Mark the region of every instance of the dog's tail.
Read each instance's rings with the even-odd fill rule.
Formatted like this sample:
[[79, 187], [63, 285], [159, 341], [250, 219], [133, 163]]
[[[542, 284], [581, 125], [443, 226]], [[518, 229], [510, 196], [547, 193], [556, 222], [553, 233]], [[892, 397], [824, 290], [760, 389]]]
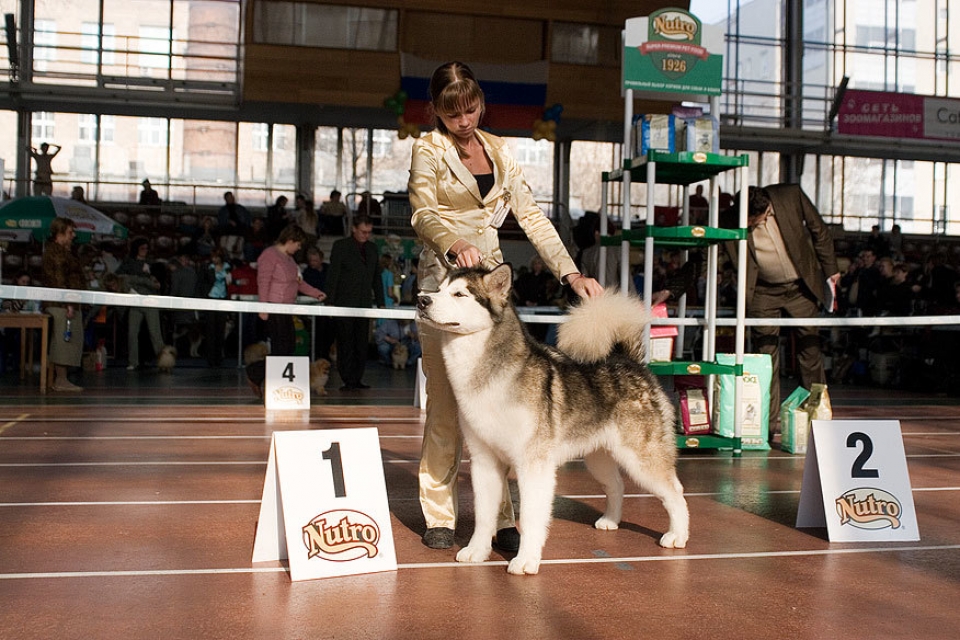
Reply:
[[594, 362], [606, 358], [619, 347], [630, 358], [642, 362], [644, 358], [643, 331], [649, 319], [643, 303], [638, 297], [623, 295], [608, 288], [601, 297], [586, 299], [569, 313], [569, 319], [559, 327], [557, 345], [560, 350], [576, 360], [583, 362]]

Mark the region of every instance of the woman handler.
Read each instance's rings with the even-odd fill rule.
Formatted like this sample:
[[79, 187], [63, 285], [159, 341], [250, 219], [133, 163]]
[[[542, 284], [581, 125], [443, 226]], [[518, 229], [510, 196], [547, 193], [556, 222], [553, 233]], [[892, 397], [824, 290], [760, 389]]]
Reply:
[[[509, 154], [504, 140], [478, 129], [484, 110], [484, 94], [471, 70], [460, 62], [449, 62], [437, 68], [431, 79], [429, 88], [436, 129], [414, 142], [408, 189], [412, 208], [412, 224], [424, 246], [420, 258], [418, 278], [421, 291], [435, 291], [450, 269], [480, 265], [491, 268], [503, 262], [497, 232], [509, 210], [554, 275], [584, 298], [599, 295], [604, 290], [597, 281], [580, 274], [552, 224], [536, 204], [517, 163]], [[422, 540], [428, 547], [441, 549], [453, 547], [457, 513], [457, 480], [462, 444], [456, 403], [448, 380], [436, 330], [420, 324], [424, 372], [426, 377], [427, 405], [419, 477], [421, 506], [428, 526]], [[510, 494], [506, 490], [499, 517], [496, 544], [505, 551], [515, 551], [520, 546]]]

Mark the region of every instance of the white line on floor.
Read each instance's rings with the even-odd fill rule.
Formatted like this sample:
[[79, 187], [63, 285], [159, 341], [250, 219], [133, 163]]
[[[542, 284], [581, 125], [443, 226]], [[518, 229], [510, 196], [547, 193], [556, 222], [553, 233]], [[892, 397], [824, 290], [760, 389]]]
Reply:
[[[88, 501], [12, 502], [0, 503], [0, 508], [7, 507], [41, 507], [136, 506], [180, 506], [235, 505], [260, 504], [261, 499], [235, 499], [231, 500], [194, 500], [120, 501]], [[601, 494], [558, 494], [556, 498], [575, 500], [602, 500], [606, 497]], [[692, 492], [684, 494], [686, 498], [700, 497], [711, 498], [719, 496], [730, 496], [731, 492]], [[960, 491], [960, 486], [950, 487], [913, 488], [913, 493], [924, 492], [945, 492]], [[768, 490], [763, 493], [782, 495], [799, 494], [801, 490]], [[624, 494], [624, 499], [645, 499], [654, 498], [652, 494]], [[734, 492], [733, 495], [748, 495], [755, 493], [747, 488], [739, 492]], [[414, 498], [407, 499], [394, 497], [392, 501], [410, 501]]]
[[[923, 546], [900, 546], [836, 549], [731, 553], [727, 554], [686, 554], [682, 551], [671, 552], [675, 555], [592, 558], [547, 559], [542, 561], [541, 565], [577, 565], [714, 560], [746, 560], [755, 559], [850, 555], [850, 554], [952, 551], [960, 549], [960, 545], [927, 545]], [[166, 570], [94, 571], [21, 573], [0, 574], [0, 580], [88, 578], [158, 577], [208, 575], [286, 573], [286, 567], [243, 567], [238, 568]], [[398, 570], [453, 568], [466, 569], [480, 567], [507, 566], [506, 560], [469, 564], [453, 562], [429, 563], [398, 563]]]

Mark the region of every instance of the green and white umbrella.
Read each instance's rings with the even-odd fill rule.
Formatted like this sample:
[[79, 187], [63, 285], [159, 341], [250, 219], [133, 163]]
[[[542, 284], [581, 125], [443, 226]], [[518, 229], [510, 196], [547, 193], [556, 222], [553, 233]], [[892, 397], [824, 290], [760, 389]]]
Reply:
[[50, 224], [57, 217], [71, 218], [76, 224], [77, 242], [89, 242], [93, 236], [109, 236], [122, 239], [127, 237], [128, 230], [103, 213], [84, 203], [66, 198], [50, 196], [33, 196], [14, 199], [0, 205], [0, 240], [19, 242], [29, 241], [31, 236], [42, 242], [48, 240]]

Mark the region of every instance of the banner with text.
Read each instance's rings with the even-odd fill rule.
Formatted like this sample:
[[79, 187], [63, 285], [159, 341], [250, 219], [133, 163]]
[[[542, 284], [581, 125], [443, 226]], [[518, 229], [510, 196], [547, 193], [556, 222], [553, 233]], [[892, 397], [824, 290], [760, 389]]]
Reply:
[[848, 135], [944, 140], [960, 140], [960, 99], [874, 91], [848, 90], [844, 95], [838, 115], [838, 133]]

